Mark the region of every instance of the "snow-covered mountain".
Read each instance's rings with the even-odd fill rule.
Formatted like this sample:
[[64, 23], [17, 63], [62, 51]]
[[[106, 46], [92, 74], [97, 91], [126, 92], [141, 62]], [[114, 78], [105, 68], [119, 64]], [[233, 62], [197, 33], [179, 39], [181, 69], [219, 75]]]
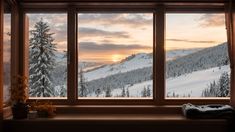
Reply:
[[[91, 93], [97, 89], [100, 89], [104, 91], [109, 86], [113, 91], [119, 91], [122, 89], [119, 87], [136, 86], [134, 85], [139, 84], [138, 87], [143, 86], [142, 82], [143, 83], [148, 82], [152, 82], [152, 54], [137, 54], [129, 57], [118, 63], [111, 65], [107, 65], [103, 67], [87, 72], [84, 74], [87, 81], [87, 87]], [[172, 80], [172, 78], [183, 77], [188, 74], [192, 74], [192, 78], [202, 80], [200, 77], [196, 76], [198, 71], [202, 74], [201, 77], [204, 77], [204, 73], [208, 72], [204, 70], [207, 70], [215, 68], [219, 68], [225, 65], [229, 65], [227, 50], [227, 44], [222, 44], [217, 46], [200, 50], [197, 49], [186, 53], [190, 54], [181, 54], [185, 52], [178, 52], [180, 57], [167, 61], [166, 65], [167, 77], [166, 75], [167, 80]], [[208, 86], [204, 83], [200, 83], [205, 86], [201, 89], [204, 89]], [[186, 96], [183, 90], [184, 95], [178, 93], [177, 95], [181, 96]], [[188, 86], [182, 81], [178, 80], [179, 83], [184, 83], [183, 85]], [[138, 90], [131, 94], [137, 93], [142, 90]], [[171, 81], [168, 86], [171, 90]], [[199, 88], [198, 90], [201, 96], [201, 91]], [[219, 74], [214, 77], [219, 78]], [[211, 81], [207, 80], [208, 85]], [[176, 95], [177, 91], [172, 92]], [[191, 82], [187, 80], [186, 83]], [[137, 89], [136, 87], [132, 87], [135, 89]], [[193, 84], [192, 82], [188, 84]], [[171, 92], [169, 92], [169, 97]], [[143, 87], [139, 89], [143, 89]], [[197, 82], [196, 80], [193, 81]]]
[[217, 46], [212, 47], [203, 49], [204, 50], [198, 50], [200, 51], [184, 56], [180, 57], [176, 59], [168, 61], [166, 65], [166, 72], [167, 70], [166, 76], [167, 78], [171, 77], [175, 77], [180, 76], [184, 74], [190, 73], [196, 71], [207, 69], [220, 66], [227, 65], [229, 64], [229, 59], [227, 50], [228, 50], [226, 42]]
[[[124, 59], [117, 63], [112, 64], [108, 64], [106, 65], [101, 63], [93, 62], [87, 62], [83, 61], [79, 62], [79, 68], [83, 68], [81, 69], [86, 72], [86, 78], [88, 81], [93, 80], [115, 74], [120, 73], [126, 72], [146, 67], [150, 67], [152, 66], [153, 56], [152, 58], [152, 53], [141, 53], [137, 54], [134, 54]], [[166, 59], [169, 60], [173, 60], [186, 55], [199, 51], [201, 49], [178, 49], [176, 50], [170, 50], [166, 52]], [[67, 57], [66, 52], [56, 52], [56, 61], [57, 65], [56, 68], [63, 69], [67, 66]], [[63, 66], [64, 68], [60, 67]]]
[[[92, 69], [88, 72], [85, 73], [85, 78], [89, 81], [97, 79], [102, 78], [119, 73], [122, 73], [134, 70], [148, 67], [152, 67], [153, 63], [153, 58], [152, 53], [141, 53], [137, 54], [134, 54], [130, 56], [129, 56], [121, 61], [120, 62], [108, 65], [104, 65], [100, 67], [96, 67], [93, 71]], [[172, 60], [176, 59], [180, 57], [186, 56], [186, 55], [194, 53], [200, 50], [201, 49], [185, 49], [183, 50], [170, 50], [166, 52], [166, 59], [168, 60]]]
[[[197, 97], [201, 96], [201, 92], [213, 81], [219, 78], [220, 74], [223, 72], [229, 72], [229, 62], [226, 43], [219, 45], [214, 47], [202, 49], [176, 50], [167, 51], [166, 55], [167, 59], [166, 66], [166, 70], [167, 96], [173, 96], [173, 94], [180, 96], [189, 96]], [[83, 68], [86, 85], [88, 92], [88, 97], [95, 97], [96, 93], [94, 92], [101, 89], [100, 97], [104, 96], [107, 89], [111, 89], [112, 95], [118, 97], [123, 88], [129, 90], [131, 96], [140, 97], [142, 92], [144, 88], [151, 87], [152, 89], [152, 68], [153, 58], [152, 53], [139, 53], [128, 57], [117, 63], [104, 65], [98, 63], [88, 62], [83, 62], [78, 65]], [[59, 59], [58, 64], [53, 72], [55, 72], [54, 82], [55, 86], [62, 85], [65, 81], [66, 75], [62, 76], [66, 69], [66, 59]], [[201, 79], [201, 77], [205, 77], [208, 79]], [[197, 83], [197, 85], [193, 84]]]
[[110, 65], [106, 65], [102, 67], [96, 69], [85, 73], [85, 78], [89, 81], [97, 79], [104, 78], [111, 75], [122, 73], [139, 69], [147, 67], [151, 67], [152, 65], [152, 54], [141, 53], [139, 54], [138, 54], [130, 56], [118, 63], [115, 63]]
[[166, 59], [167, 61], [172, 60], [185, 56], [196, 52], [203, 49], [199, 48], [194, 48], [192, 49], [182, 49], [170, 50], [166, 51]]

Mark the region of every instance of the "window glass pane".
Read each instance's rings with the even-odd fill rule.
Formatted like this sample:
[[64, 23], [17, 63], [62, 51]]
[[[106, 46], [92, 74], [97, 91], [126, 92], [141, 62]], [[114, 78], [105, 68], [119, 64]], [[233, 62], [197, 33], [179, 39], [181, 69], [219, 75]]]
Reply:
[[7, 12], [5, 12], [4, 15], [4, 31], [3, 42], [4, 40], [3, 47], [3, 65], [4, 75], [4, 79], [3, 96], [4, 94], [3, 102], [6, 103], [10, 98], [10, 93], [9, 93], [11, 81], [10, 82], [11, 78], [11, 14]]
[[172, 14], [168, 13], [170, 14], [166, 14], [166, 44], [165, 48], [166, 52], [166, 97], [169, 98], [181, 97], [190, 98], [213, 97], [228, 97], [230, 89], [230, 64], [228, 54], [228, 49], [226, 36], [225, 21], [225, 15], [221, 13], [193, 14], [181, 14], [183, 13]]
[[59, 98], [63, 98], [67, 97], [67, 14], [51, 14], [26, 14], [27, 18], [29, 22], [28, 26], [29, 32], [29, 45], [28, 43], [29, 51], [29, 96], [32, 98], [50, 98], [54, 97]]
[[138, 98], [152, 98], [152, 89], [153, 85], [152, 81], [153, 49], [153, 13], [84, 13], [82, 14], [78, 14], [78, 35], [79, 51], [78, 55], [79, 61], [78, 72], [78, 92], [79, 98], [125, 98], [129, 99]]

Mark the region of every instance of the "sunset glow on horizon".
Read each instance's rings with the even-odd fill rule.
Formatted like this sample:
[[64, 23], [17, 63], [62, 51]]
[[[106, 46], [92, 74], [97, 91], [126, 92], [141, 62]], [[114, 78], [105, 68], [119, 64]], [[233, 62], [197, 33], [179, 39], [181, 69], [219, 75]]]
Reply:
[[[153, 50], [153, 13], [83, 13], [78, 15], [78, 40], [79, 52], [78, 56], [81, 61], [95, 62], [112, 63], [120, 61], [133, 54], [142, 53], [151, 53]], [[165, 49], [168, 50], [181, 49], [204, 48], [217, 45], [227, 41], [226, 38], [225, 21], [224, 14], [206, 14], [174, 13], [170, 14], [166, 14], [166, 44]], [[41, 19], [49, 24], [52, 33], [54, 33], [55, 42], [57, 45], [57, 50], [60, 52], [67, 51], [67, 14], [33, 14], [28, 14], [30, 31], [34, 28], [35, 23]]]

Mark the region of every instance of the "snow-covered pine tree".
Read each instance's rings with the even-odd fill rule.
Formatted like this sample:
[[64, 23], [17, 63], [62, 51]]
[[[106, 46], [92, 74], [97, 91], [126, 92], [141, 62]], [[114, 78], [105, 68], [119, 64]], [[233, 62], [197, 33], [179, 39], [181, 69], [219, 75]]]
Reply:
[[101, 95], [101, 90], [99, 88], [95, 90], [96, 97], [99, 97], [100, 93]]
[[126, 96], [125, 89], [124, 85], [122, 88], [122, 91], [121, 96], [124, 97]]
[[142, 97], [147, 97], [147, 90], [145, 86], [142, 92], [141, 91]]
[[227, 72], [224, 72], [220, 77], [219, 82], [219, 86], [220, 96], [218, 97], [225, 97], [229, 96], [229, 91], [230, 81], [229, 76]]
[[110, 87], [108, 87], [105, 92], [105, 97], [112, 97], [111, 91]]
[[29, 74], [30, 74], [29, 78], [30, 92], [29, 91], [30, 96], [35, 97], [50, 97], [54, 96], [54, 89], [52, 83], [51, 72], [54, 68], [55, 64], [55, 59], [56, 45], [54, 42], [53, 44], [54, 38], [51, 36], [55, 33], [51, 33], [50, 30], [48, 23], [44, 22], [42, 18], [40, 21], [36, 22], [35, 26], [34, 27], [35, 29], [30, 31], [32, 37], [30, 38], [29, 45], [29, 58], [30, 56], [29, 65]]
[[214, 80], [212, 83], [211, 82], [207, 89], [203, 90], [202, 93], [202, 97], [218, 97], [219, 96], [218, 93], [219, 95], [218, 90], [218, 86]]
[[149, 97], [151, 96], [151, 93], [150, 86], [148, 86], [146, 92], [146, 96]]
[[229, 85], [230, 87], [230, 81], [229, 76], [227, 72], [226, 72], [222, 73], [222, 74], [217, 82], [217, 84], [214, 80], [212, 83], [211, 82], [209, 88], [205, 89], [202, 93], [202, 96], [205, 97], [225, 97], [229, 96], [230, 89]]
[[[63, 80], [65, 83], [65, 84], [61, 86], [60, 93], [60, 95], [58, 96], [62, 97], [66, 97], [67, 95], [67, 87], [66, 89], [67, 85], [67, 68], [65, 68], [63, 75]], [[64, 55], [63, 58], [67, 58], [67, 51], [64, 51]]]
[[127, 88], [126, 93], [126, 97], [130, 97], [129, 88]]
[[80, 70], [79, 77], [79, 96], [82, 97], [87, 97], [88, 93], [87, 86], [84, 75], [82, 67]]
[[60, 91], [59, 90], [60, 94], [59, 92], [59, 97], [66, 97], [67, 95], [67, 90], [65, 86], [66, 85], [62, 85]]

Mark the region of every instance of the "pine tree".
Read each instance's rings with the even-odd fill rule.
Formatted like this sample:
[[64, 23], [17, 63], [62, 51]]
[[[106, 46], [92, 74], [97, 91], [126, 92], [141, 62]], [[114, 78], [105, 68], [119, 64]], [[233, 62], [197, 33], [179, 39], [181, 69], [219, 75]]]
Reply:
[[[67, 82], [67, 69], [66, 67], [63, 74], [64, 78], [63, 76], [63, 80], [65, 83], [66, 84], [61, 86], [61, 87], [59, 96], [62, 97], [66, 97], [67, 95], [67, 88], [66, 90]], [[64, 51], [65, 55], [64, 54], [64, 58], [67, 58], [67, 53], [68, 52]]]
[[227, 72], [226, 72], [222, 73], [222, 74], [219, 80], [219, 89], [220, 93], [219, 97], [225, 97], [229, 96], [229, 87], [230, 85], [229, 76]]
[[147, 97], [147, 90], [145, 86], [142, 92], [141, 91], [142, 97]]
[[125, 87], [123, 85], [122, 90], [121, 97], [125, 97], [126, 95], [125, 91]]
[[99, 88], [95, 90], [96, 97], [99, 97], [100, 93], [101, 95], [101, 90]]
[[205, 89], [202, 93], [202, 96], [205, 97], [225, 97], [229, 96], [230, 89], [229, 85], [230, 87], [230, 81], [229, 76], [227, 72], [226, 72], [222, 73], [222, 74], [217, 82], [217, 84], [214, 80], [213, 83], [210, 83], [209, 88]]
[[79, 87], [80, 85], [79, 90], [79, 96], [82, 97], [87, 97], [88, 93], [87, 86], [84, 75], [82, 67], [80, 70], [79, 76], [80, 74], [79, 81]]
[[151, 93], [150, 86], [147, 87], [146, 96], [149, 97], [151, 96]]
[[53, 44], [54, 38], [51, 36], [55, 33], [50, 33], [50, 29], [48, 24], [41, 19], [41, 20], [36, 23], [34, 27], [35, 29], [30, 31], [32, 37], [30, 38], [29, 45], [29, 54], [30, 59], [29, 64], [30, 62], [29, 69], [29, 74], [30, 74], [29, 78], [30, 92], [29, 91], [30, 96], [35, 97], [50, 97], [54, 96], [54, 89], [52, 83], [51, 72], [54, 68], [55, 64], [55, 59], [56, 45], [54, 42]]
[[112, 97], [111, 91], [110, 87], [108, 87], [105, 92], [105, 97]]
[[63, 85], [62, 84], [60, 91], [59, 92], [59, 96], [62, 97], [66, 97], [67, 95], [67, 90], [65, 86]]
[[129, 97], [130, 97], [129, 88], [127, 88], [126, 92], [126, 96]]

